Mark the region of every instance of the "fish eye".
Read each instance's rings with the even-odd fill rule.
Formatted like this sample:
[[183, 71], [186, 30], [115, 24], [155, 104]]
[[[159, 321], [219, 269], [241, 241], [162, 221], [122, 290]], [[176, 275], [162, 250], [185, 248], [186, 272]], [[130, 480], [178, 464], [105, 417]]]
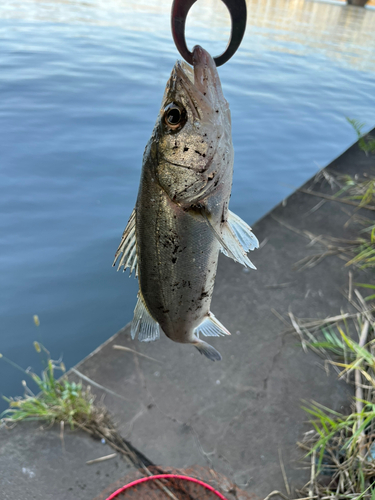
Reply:
[[186, 122], [186, 112], [184, 108], [176, 103], [172, 102], [165, 107], [164, 112], [164, 120], [167, 126], [172, 130], [176, 130], [182, 128]]
[[179, 109], [177, 108], [173, 108], [169, 110], [166, 117], [168, 124], [172, 125], [176, 125], [180, 123], [181, 117], [181, 113]]

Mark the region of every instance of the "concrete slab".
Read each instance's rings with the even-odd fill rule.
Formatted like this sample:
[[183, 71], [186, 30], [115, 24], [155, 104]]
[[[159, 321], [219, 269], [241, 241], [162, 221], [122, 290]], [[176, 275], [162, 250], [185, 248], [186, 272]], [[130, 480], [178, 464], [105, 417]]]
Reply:
[[[332, 374], [328, 376], [316, 356], [302, 351], [295, 337], [283, 334], [284, 326], [270, 309], [283, 313], [290, 309], [299, 317], [324, 317], [338, 314], [342, 308], [351, 310], [341, 291], [348, 283], [348, 271], [342, 260], [336, 257], [327, 258], [314, 268], [296, 272], [291, 269], [297, 261], [317, 251], [300, 232], [307, 230], [318, 235], [322, 234], [350, 238], [355, 232], [352, 226], [343, 227], [352, 208], [335, 202], [327, 201], [316, 211], [312, 211], [320, 199], [297, 191], [253, 226], [263, 248], [251, 256], [258, 268], [258, 272], [245, 272], [241, 266], [221, 256], [212, 306], [212, 310], [232, 333], [232, 337], [209, 340], [223, 355], [223, 362], [211, 363], [191, 347], [176, 344], [164, 337], [155, 344], [143, 344], [131, 341], [127, 327], [98, 352], [81, 363], [78, 368], [84, 374], [128, 399], [127, 403], [109, 394], [105, 396], [106, 405], [114, 415], [122, 434], [155, 464], [182, 468], [194, 464], [209, 465], [259, 496], [265, 496], [274, 489], [285, 490], [280, 464], [279, 449], [282, 455], [290, 485], [301, 487], [308, 479], [308, 471], [301, 469], [296, 460], [300, 456], [295, 445], [305, 429], [306, 414], [301, 410], [301, 400], [315, 400], [341, 411], [350, 401], [351, 391]], [[354, 175], [359, 172], [369, 172], [374, 166], [374, 156], [367, 157], [355, 145], [327, 167], [332, 171]], [[113, 349], [114, 344], [121, 344], [155, 360]], [[315, 190], [331, 194], [328, 184], [320, 181], [313, 186]], [[366, 281], [366, 272], [354, 270], [354, 280]], [[316, 182], [312, 179], [305, 188]]]
[[[302, 470], [296, 460], [300, 457], [295, 444], [305, 430], [306, 415], [301, 409], [301, 399], [314, 400], [340, 411], [347, 405], [351, 395], [350, 387], [337, 381], [333, 374], [327, 375], [320, 360], [311, 353], [305, 354], [294, 336], [283, 333], [284, 325], [272, 312], [272, 308], [283, 314], [290, 308], [298, 317], [324, 317], [338, 314], [341, 308], [351, 310], [340, 290], [347, 285], [348, 273], [343, 261], [336, 257], [327, 258], [316, 267], [298, 272], [292, 271], [295, 262], [317, 251], [301, 231], [350, 238], [354, 233], [353, 226], [343, 227], [353, 208], [327, 200], [317, 211], [312, 211], [320, 199], [297, 191], [254, 226], [254, 231], [264, 247], [251, 256], [259, 271], [246, 273], [241, 266], [221, 256], [212, 306], [213, 311], [232, 333], [232, 337], [209, 340], [223, 355], [223, 362], [213, 364], [191, 347], [179, 345], [164, 337], [156, 343], [146, 344], [131, 341], [127, 326], [76, 367], [81, 373], [110, 390], [111, 394], [93, 386], [93, 391], [102, 395], [122, 434], [155, 465], [184, 468], [194, 465], [209, 466], [224, 474], [244, 489], [263, 497], [275, 489], [286, 491], [279, 463], [281, 453], [290, 487], [301, 487], [308, 478], [308, 471]], [[63, 500], [72, 498], [88, 500], [127, 473], [125, 461], [117, 459], [87, 467], [86, 461], [112, 452], [108, 448], [80, 433], [65, 433], [65, 454], [57, 430], [40, 431], [37, 426], [25, 424], [11, 431], [0, 429], [0, 481], [4, 500], [30, 498]], [[375, 167], [374, 156], [367, 157], [354, 145], [327, 168], [342, 173], [370, 172]], [[330, 194], [328, 183], [319, 181], [313, 189]], [[364, 271], [354, 270], [354, 282], [369, 279]], [[115, 350], [116, 343], [135, 350], [140, 354]]]
[[118, 456], [110, 460], [91, 465], [86, 465], [87, 461], [95, 459], [113, 453], [112, 449], [80, 431], [64, 430], [64, 448], [60, 437], [60, 433], [56, 426], [42, 430], [40, 424], [23, 422], [12, 429], [0, 428], [0, 500], [90, 500], [97, 495], [108, 485], [131, 471], [127, 463]]

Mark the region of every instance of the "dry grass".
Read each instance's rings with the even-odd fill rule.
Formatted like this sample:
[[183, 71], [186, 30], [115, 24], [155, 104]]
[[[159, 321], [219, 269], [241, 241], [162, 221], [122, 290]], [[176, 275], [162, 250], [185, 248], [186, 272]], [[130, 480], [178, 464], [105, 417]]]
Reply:
[[300, 498], [308, 499], [327, 500], [360, 499], [375, 500], [375, 322], [373, 297], [366, 301], [356, 288], [354, 293], [356, 300], [349, 299], [359, 312], [352, 314], [343, 314], [322, 320], [298, 319], [290, 313], [291, 327], [299, 337], [305, 349], [310, 349], [324, 359], [327, 370], [331, 367], [337, 371], [339, 378], [355, 386], [355, 398], [350, 411], [345, 414], [339, 413], [316, 402], [304, 403], [304, 410], [310, 415], [312, 428], [298, 445], [306, 452], [311, 472], [310, 480], [300, 491]]
[[[295, 264], [294, 269], [299, 271], [316, 265], [326, 258], [334, 255], [345, 261], [345, 266], [366, 269], [370, 283], [353, 283], [353, 271], [349, 271], [348, 301], [356, 309], [354, 313], [343, 313], [326, 319], [297, 318], [289, 311], [290, 328], [285, 332], [294, 332], [298, 337], [305, 352], [310, 349], [322, 358], [327, 372], [334, 368], [339, 378], [354, 386], [356, 395], [347, 413], [339, 413], [316, 402], [305, 402], [303, 407], [310, 417], [311, 429], [298, 444], [305, 454], [310, 470], [310, 481], [298, 492], [301, 500], [341, 500], [345, 499], [362, 500], [375, 500], [375, 286], [373, 282], [373, 270], [375, 266], [375, 225], [373, 220], [364, 217], [363, 213], [371, 214], [375, 209], [375, 178], [365, 174], [353, 177], [333, 175], [326, 170], [321, 170], [309, 190], [300, 189], [305, 193], [321, 198], [320, 202], [309, 211], [306, 216], [316, 211], [329, 200], [344, 204], [341, 209], [349, 215], [345, 227], [353, 223], [358, 231], [353, 240], [313, 234], [306, 230], [301, 230], [273, 216], [279, 223], [308, 240], [310, 246], [318, 249]], [[361, 124], [351, 123], [357, 126], [359, 145], [367, 154], [375, 152], [375, 140], [361, 137]], [[321, 182], [330, 184], [332, 196], [313, 190], [315, 184]], [[290, 496], [274, 490], [266, 499], [276, 496], [289, 500]], [[355, 206], [355, 210], [349, 213], [345, 205]], [[285, 318], [274, 311], [277, 316], [285, 323]], [[363, 297], [360, 290], [368, 295]]]
[[[346, 262], [346, 266], [354, 266], [361, 269], [375, 269], [375, 223], [373, 219], [365, 217], [358, 211], [365, 208], [370, 215], [375, 209], [375, 178], [365, 174], [361, 177], [357, 175], [353, 177], [347, 175], [343, 176], [333, 175], [324, 169], [318, 173], [310, 189], [299, 189], [303, 193], [322, 198], [320, 202], [308, 212], [305, 216], [316, 211], [328, 200], [350, 205], [355, 207], [354, 213], [348, 213], [348, 219], [343, 228], [350, 224], [354, 224], [359, 233], [352, 239], [339, 238], [328, 235], [318, 235], [305, 230], [300, 230], [274, 217], [279, 223], [287, 227], [292, 231], [306, 238], [309, 242], [309, 247], [318, 247], [316, 252], [307, 256], [295, 263], [294, 269], [298, 271], [313, 267], [326, 258], [332, 256], [337, 256]], [[329, 184], [334, 194], [329, 195], [313, 190], [314, 185], [322, 181]]]

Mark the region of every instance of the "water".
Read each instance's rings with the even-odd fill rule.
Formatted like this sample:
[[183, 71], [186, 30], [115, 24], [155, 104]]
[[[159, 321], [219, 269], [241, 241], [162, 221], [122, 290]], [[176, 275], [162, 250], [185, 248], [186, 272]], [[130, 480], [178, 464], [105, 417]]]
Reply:
[[[130, 320], [136, 299], [137, 281], [115, 272], [110, 263], [136, 199], [143, 149], [152, 130], [167, 78], [178, 55], [171, 39], [169, 23], [171, 0], [63, 0], [8, 0], [0, 4], [0, 233], [0, 352], [24, 367], [40, 368], [31, 341], [41, 339], [56, 359], [62, 354], [67, 367], [75, 364]], [[236, 56], [220, 69], [223, 88], [232, 110], [234, 144], [236, 155], [231, 209], [251, 224], [317, 171], [355, 141], [355, 135], [344, 117], [358, 118], [372, 128], [375, 124], [375, 10], [350, 7], [343, 4], [295, 0], [248, 0], [249, 18], [246, 36]], [[229, 32], [229, 16], [219, 0], [200, 0], [193, 8], [188, 23], [188, 44], [200, 43], [216, 55], [224, 49]], [[10, 396], [22, 393], [21, 379], [26, 376], [0, 361], [0, 393]], [[31, 319], [37, 313], [42, 323], [38, 329]]]

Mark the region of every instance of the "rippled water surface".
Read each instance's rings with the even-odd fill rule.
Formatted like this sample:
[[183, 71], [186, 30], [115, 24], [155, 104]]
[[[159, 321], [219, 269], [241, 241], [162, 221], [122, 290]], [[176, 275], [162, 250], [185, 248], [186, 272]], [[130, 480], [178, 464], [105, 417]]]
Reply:
[[[169, 24], [170, 0], [21, 0], [6, 0], [0, 3], [0, 320], [0, 352], [25, 367], [31, 365], [39, 369], [31, 341], [41, 339], [56, 358], [62, 353], [67, 367], [79, 361], [131, 319], [137, 292], [136, 281], [114, 271], [110, 264], [136, 197], [143, 150], [153, 127], [167, 78], [178, 55], [171, 38]], [[344, 118], [348, 116], [366, 122], [369, 128], [375, 125], [375, 11], [333, 3], [296, 0], [249, 0], [247, 33], [239, 52], [220, 71], [224, 91], [232, 110], [235, 167], [231, 209], [251, 224], [353, 142], [356, 137]], [[188, 20], [188, 44], [200, 43], [216, 55], [224, 49], [229, 32], [229, 16], [219, 0], [198, 0]], [[0, 393], [7, 395], [20, 394], [23, 374], [0, 362]], [[37, 329], [31, 320], [34, 313], [40, 316], [41, 326]]]

